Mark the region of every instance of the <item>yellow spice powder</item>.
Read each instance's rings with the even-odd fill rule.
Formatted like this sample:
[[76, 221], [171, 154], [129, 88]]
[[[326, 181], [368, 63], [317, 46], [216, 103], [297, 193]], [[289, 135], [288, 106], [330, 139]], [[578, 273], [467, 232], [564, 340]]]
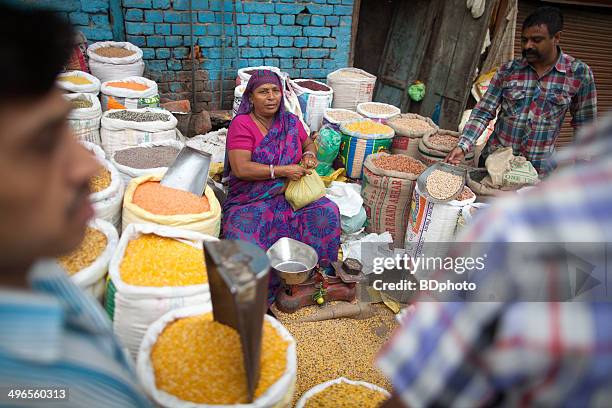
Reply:
[[200, 284], [204, 284], [208, 282], [204, 260], [203, 248], [196, 248], [190, 245], [172, 238], [164, 237], [153, 234], [146, 234], [128, 243], [120, 268], [121, 279], [126, 283], [131, 285], [160, 287], [167, 286], [184, 286]]
[[[239, 335], [233, 328], [213, 321], [212, 314], [208, 313], [198, 316], [183, 318], [168, 325], [160, 335], [151, 352], [151, 359], [155, 374], [157, 388], [175, 396], [181, 400], [204, 404], [217, 404], [221, 405], [247, 403], [247, 386]], [[281, 377], [286, 368], [286, 356], [288, 344], [269, 322], [264, 322], [261, 354], [260, 379], [255, 394], [256, 398], [260, 396]]]

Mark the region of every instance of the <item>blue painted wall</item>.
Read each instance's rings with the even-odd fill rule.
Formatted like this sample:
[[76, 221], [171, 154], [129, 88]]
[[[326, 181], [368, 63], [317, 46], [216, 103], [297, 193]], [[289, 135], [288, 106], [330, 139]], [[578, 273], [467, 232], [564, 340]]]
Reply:
[[[192, 0], [195, 42], [202, 48], [202, 61], [197, 63], [196, 85], [198, 109], [218, 109], [219, 97], [219, 83], [223, 71], [224, 108], [231, 106], [236, 68], [260, 65], [275, 65], [295, 78], [307, 78], [324, 80], [329, 72], [347, 66], [349, 57], [353, 7], [354, 0], [316, 0], [306, 1], [284, 0], [236, 0], [236, 26], [232, 22], [232, 0]], [[118, 39], [117, 21], [122, 21], [124, 38], [142, 48], [146, 65], [146, 76], [158, 82], [162, 96], [172, 99], [189, 99], [191, 94], [190, 27], [189, 0], [29, 0], [29, 3], [54, 8], [64, 13], [87, 37], [90, 42], [113, 39]], [[113, 16], [110, 10], [123, 10], [120, 18]], [[225, 24], [225, 40], [222, 35], [223, 27], [222, 20]], [[120, 2], [120, 7], [111, 7], [113, 3]], [[238, 51], [238, 67], [235, 60]]]

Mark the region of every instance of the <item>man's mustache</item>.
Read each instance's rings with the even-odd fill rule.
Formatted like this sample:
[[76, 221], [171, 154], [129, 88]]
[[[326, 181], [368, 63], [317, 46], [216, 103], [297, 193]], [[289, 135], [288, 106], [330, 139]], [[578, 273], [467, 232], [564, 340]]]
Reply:
[[522, 53], [523, 57], [532, 56], [540, 57], [540, 53], [537, 50], [531, 49], [527, 50], [523, 50]]

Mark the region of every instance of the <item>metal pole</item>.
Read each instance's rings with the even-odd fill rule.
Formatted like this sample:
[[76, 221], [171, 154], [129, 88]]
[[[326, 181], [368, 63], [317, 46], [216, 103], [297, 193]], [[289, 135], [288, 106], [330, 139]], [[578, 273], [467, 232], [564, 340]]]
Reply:
[[221, 16], [222, 24], [221, 47], [221, 74], [219, 87], [220, 93], [220, 98], [219, 109], [221, 110], [223, 109], [223, 105], [224, 97], [223, 99], [224, 83], [223, 85], [224, 79], [224, 69], [225, 47], [225, 39], [226, 41], [225, 32], [225, 0], [222, 0], [222, 7]]

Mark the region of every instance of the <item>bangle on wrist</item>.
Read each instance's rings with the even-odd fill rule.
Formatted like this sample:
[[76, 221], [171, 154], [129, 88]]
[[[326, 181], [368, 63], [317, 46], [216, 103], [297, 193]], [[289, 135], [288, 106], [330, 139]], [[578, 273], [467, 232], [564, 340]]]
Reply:
[[275, 175], [274, 166], [275, 165], [271, 164], [269, 166], [270, 171], [270, 175], [271, 179], [275, 179]]
[[307, 151], [303, 153], [302, 156], [303, 157], [307, 155], [311, 155], [312, 157], [316, 157], [314, 153], [311, 151]]

